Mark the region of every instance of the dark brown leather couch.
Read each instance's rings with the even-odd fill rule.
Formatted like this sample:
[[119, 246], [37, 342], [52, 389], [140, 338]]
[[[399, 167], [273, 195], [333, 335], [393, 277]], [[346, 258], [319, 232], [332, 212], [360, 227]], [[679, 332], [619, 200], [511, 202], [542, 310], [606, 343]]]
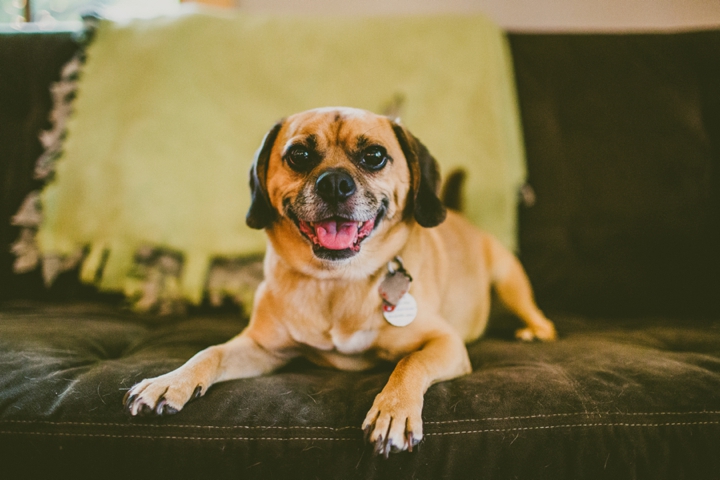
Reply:
[[0, 478], [303, 478], [720, 479], [720, 30], [677, 34], [607, 35], [510, 34], [526, 145], [529, 176], [536, 203], [520, 206], [520, 254], [535, 287], [539, 304], [556, 323], [561, 337], [553, 344], [521, 344], [512, 339], [515, 319], [497, 316], [486, 336], [468, 347], [475, 372], [468, 376], [430, 387], [424, 410], [426, 437], [416, 451], [378, 458], [362, 440], [361, 420], [390, 374], [390, 367], [363, 373], [338, 372], [296, 362], [273, 376], [222, 383], [177, 415], [167, 418], [130, 418], [120, 406], [124, 391], [140, 379], [174, 369], [203, 347], [226, 340], [238, 332], [246, 320], [242, 314], [199, 308], [186, 317], [162, 321], [124, 313], [120, 298], [100, 295], [77, 282], [75, 272], [66, 273], [49, 291], [43, 287], [39, 272], [13, 276], [9, 246], [19, 232], [7, 222], [34, 185], [31, 170], [41, 150], [36, 133], [45, 127], [50, 106], [49, 85], [78, 47], [70, 33], [0, 34], [0, 256]]

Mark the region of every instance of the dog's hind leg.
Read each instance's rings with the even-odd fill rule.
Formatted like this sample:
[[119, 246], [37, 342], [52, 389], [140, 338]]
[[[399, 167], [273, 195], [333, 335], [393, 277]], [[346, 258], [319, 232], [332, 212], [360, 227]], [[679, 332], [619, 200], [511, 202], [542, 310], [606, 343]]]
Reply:
[[526, 324], [525, 328], [519, 329], [516, 333], [516, 337], [521, 340], [530, 341], [536, 339], [547, 341], [556, 339], [557, 334], [553, 323], [545, 317], [541, 310], [537, 307], [530, 282], [523, 268], [518, 259], [495, 239], [488, 239], [492, 243], [489, 245], [492, 283], [499, 298], [511, 312], [518, 316]]

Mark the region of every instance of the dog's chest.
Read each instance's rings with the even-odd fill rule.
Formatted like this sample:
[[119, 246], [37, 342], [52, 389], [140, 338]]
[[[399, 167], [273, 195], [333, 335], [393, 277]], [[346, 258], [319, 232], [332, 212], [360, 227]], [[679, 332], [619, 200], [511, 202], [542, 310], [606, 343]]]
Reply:
[[355, 285], [337, 282], [319, 281], [297, 290], [312, 291], [312, 301], [308, 301], [307, 293], [302, 297], [293, 298], [293, 315], [296, 320], [288, 325], [295, 340], [314, 349], [325, 352], [333, 352], [352, 356], [362, 354], [372, 349], [379, 333], [381, 316], [380, 297], [375, 288], [357, 288]]
[[378, 334], [378, 330], [359, 330], [352, 332], [345, 332], [337, 328], [333, 328], [329, 333], [334, 348], [339, 352], [345, 354], [357, 354], [367, 351], [373, 344]]

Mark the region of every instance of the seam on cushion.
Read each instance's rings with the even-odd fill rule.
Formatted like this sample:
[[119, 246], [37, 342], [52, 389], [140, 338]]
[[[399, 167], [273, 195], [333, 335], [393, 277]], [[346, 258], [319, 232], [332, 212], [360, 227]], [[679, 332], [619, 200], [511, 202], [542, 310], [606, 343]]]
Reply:
[[[296, 437], [284, 438], [272, 437], [230, 437], [226, 438], [220, 437], [208, 438], [202, 437], [166, 436], [132, 435], [92, 434], [70, 433], [40, 432], [24, 432], [0, 431], [0, 434], [23, 435], [54, 436], [81, 437], [118, 438], [161, 439], [184, 440], [219, 441], [244, 440], [281, 441], [303, 440], [308, 441], [357, 441], [361, 439], [355, 438]], [[626, 427], [657, 427], [711, 425], [718, 425], [720, 422], [673, 422], [669, 423], [649, 424], [605, 423], [549, 426], [509, 428], [505, 429], [494, 429], [468, 430], [457, 432], [446, 432], [426, 433], [425, 437], [483, 433], [529, 431], [536, 430], [547, 430], [563, 428], [579, 428], [615, 426]]]
[[546, 430], [562, 428], [576, 428], [599, 427], [615, 426], [624, 427], [656, 427], [679, 426], [710, 425], [719, 425], [720, 421], [715, 421], [711, 422], [675, 422], [651, 424], [647, 424], [639, 423], [635, 424], [627, 423], [605, 423], [583, 424], [576, 424], [548, 426], [507, 428], [505, 429], [492, 429], [470, 430], [455, 432], [436, 432], [424, 434], [426, 436], [432, 436], [455, 435], [480, 433], [499, 432], [509, 432], [539, 430]]
[[213, 438], [203, 437], [179, 436], [163, 436], [141, 435], [123, 435], [101, 434], [68, 433], [48, 432], [24, 432], [0, 431], [0, 434], [11, 434], [49, 436], [86, 437], [119, 438], [151, 439], [154, 440], [161, 439], [184, 440], [224, 441], [237, 440], [266, 440], [289, 441], [294, 440], [317, 441], [357, 441], [357, 438], [307, 437], [292, 437], [288, 438], [272, 437], [217, 437]]
[[334, 427], [312, 426], [246, 426], [242, 425], [228, 426], [196, 425], [185, 425], [133, 424], [111, 423], [73, 422], [60, 422], [44, 421], [22, 420], [8, 420], [4, 421], [0, 421], [0, 424], [6, 423], [55, 425], [60, 426], [70, 425], [79, 426], [97, 426], [120, 427], [137, 427], [141, 428], [145, 427], [158, 428], [195, 428], [208, 429], [229, 430], [236, 429], [259, 430], [275, 429], [280, 430], [302, 429], [307, 430], [328, 430], [332, 431], [355, 430], [360, 430], [360, 428], [354, 426]]
[[630, 412], [626, 413], [618, 412], [598, 412], [594, 413], [590, 412], [565, 413], [551, 414], [543, 414], [524, 416], [494, 417], [475, 419], [465, 419], [441, 421], [428, 421], [423, 423], [435, 425], [470, 422], [493, 421], [517, 420], [543, 418], [553, 418], [579, 416], [615, 416], [619, 415], [632, 416], [680, 415], [699, 415], [708, 414], [713, 415], [720, 414], [720, 411], [695, 411], [693, 412]]
[[[308, 430], [328, 430], [332, 431], [355, 430], [360, 430], [360, 427], [352, 426], [335, 427], [313, 426], [247, 426], [243, 425], [225, 426], [201, 425], [174, 425], [107, 423], [85, 422], [61, 422], [30, 420], [2, 420], [0, 424], [6, 423], [66, 426], [86, 426], [156, 428], [189, 428], [225, 430], [241, 429], [246, 430], [266, 430], [270, 429], [283, 430], [299, 429]], [[616, 415], [639, 416], [674, 415], [713, 415], [720, 414], [720, 411], [696, 411], [692, 412], [644, 412], [622, 413], [615, 412], [593, 413], [585, 412], [522, 416], [496, 417], [491, 417], [475, 419], [466, 419], [442, 421], [425, 421], [424, 425], [437, 425], [472, 422], [491, 421], [498, 421], [541, 418], [552, 418], [576, 416], [593, 416]]]

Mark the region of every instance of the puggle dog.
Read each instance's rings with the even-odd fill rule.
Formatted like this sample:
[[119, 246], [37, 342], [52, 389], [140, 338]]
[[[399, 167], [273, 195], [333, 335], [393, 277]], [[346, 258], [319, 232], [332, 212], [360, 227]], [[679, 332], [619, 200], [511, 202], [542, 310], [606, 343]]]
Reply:
[[362, 110], [346, 108], [323, 108], [295, 114], [275, 125], [264, 138], [251, 171], [252, 202], [245, 221], [252, 228], [265, 230], [268, 239], [263, 281], [257, 291], [249, 324], [238, 336], [221, 345], [209, 347], [172, 372], [142, 381], [129, 390], [123, 402], [131, 414], [176, 414], [190, 400], [204, 394], [213, 383], [267, 374], [301, 355], [318, 364], [345, 370], [364, 370], [384, 361], [397, 363], [387, 383], [375, 399], [361, 427], [378, 454], [412, 449], [423, 438], [422, 412], [424, 392], [433, 384], [470, 373], [471, 367], [465, 344], [481, 336], [488, 320], [491, 289], [526, 325], [516, 333], [519, 340], [552, 340], [557, 336], [553, 325], [536, 306], [529, 281], [518, 260], [493, 237], [476, 229], [459, 215], [445, 209], [437, 194], [439, 179], [438, 165], [425, 146], [397, 121]]

